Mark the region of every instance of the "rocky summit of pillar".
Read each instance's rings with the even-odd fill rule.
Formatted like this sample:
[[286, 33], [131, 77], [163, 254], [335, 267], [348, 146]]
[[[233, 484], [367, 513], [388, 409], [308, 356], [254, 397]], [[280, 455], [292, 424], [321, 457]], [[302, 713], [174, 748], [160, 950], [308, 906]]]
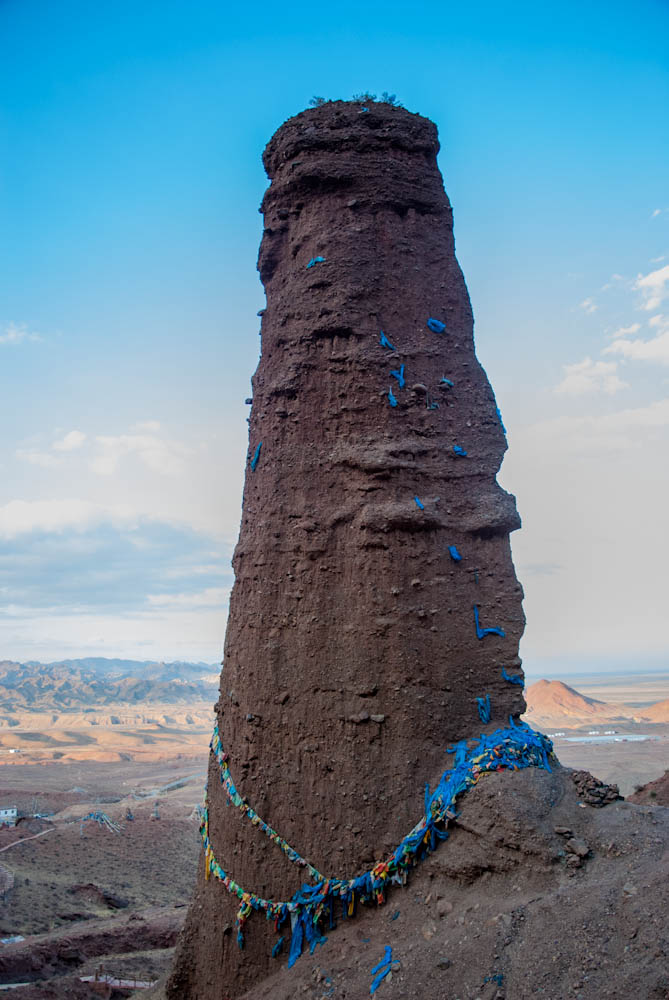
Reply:
[[[265, 150], [264, 161], [271, 183], [263, 200], [264, 228], [258, 265], [268, 298], [262, 321], [262, 354], [253, 381], [247, 469], [217, 718], [237, 790], [261, 817], [320, 872], [339, 877], [358, 875], [396, 846], [424, 813], [424, 790], [448, 765], [448, 745], [505, 724], [524, 710], [518, 646], [524, 625], [522, 594], [511, 560], [509, 533], [520, 525], [513, 498], [495, 482], [507, 442], [492, 389], [474, 351], [472, 310], [454, 248], [452, 212], [435, 159], [439, 146], [433, 122], [382, 102], [332, 102], [297, 115], [281, 126]], [[267, 973], [274, 936], [262, 918], [249, 923], [245, 950], [238, 949], [233, 928], [238, 901], [215, 879], [205, 882], [201, 873], [171, 982], [171, 997], [235, 996]], [[272, 900], [289, 899], [306, 877], [240, 810], [228, 807], [217, 760], [211, 756], [209, 779], [210, 838], [217, 861], [245, 889]]]

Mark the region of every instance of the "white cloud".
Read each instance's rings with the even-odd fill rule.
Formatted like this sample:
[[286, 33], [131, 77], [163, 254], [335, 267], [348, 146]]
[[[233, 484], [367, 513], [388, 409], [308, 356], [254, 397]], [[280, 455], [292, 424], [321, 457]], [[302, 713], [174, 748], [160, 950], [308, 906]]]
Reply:
[[569, 395], [580, 395], [588, 393], [604, 392], [611, 395], [626, 387], [627, 383], [623, 382], [617, 374], [617, 362], [593, 361], [590, 357], [586, 357], [583, 361], [569, 365], [563, 366], [564, 378], [554, 389], [555, 393]]
[[[556, 670], [593, 656], [612, 670], [617, 661], [621, 669], [642, 662], [645, 655], [667, 655], [665, 570], [669, 559], [669, 533], [662, 531], [669, 499], [669, 463], [662, 460], [669, 446], [669, 389], [654, 400], [618, 408], [616, 413], [606, 412], [619, 397], [594, 397], [590, 416], [565, 416], [532, 424], [532, 416], [523, 410], [522, 401], [501, 403], [505, 418], [514, 430], [511, 447], [502, 467], [501, 484], [517, 496], [524, 529], [511, 536], [514, 560], [525, 585], [527, 628], [520, 650], [528, 670], [539, 657], [555, 657]], [[557, 564], [557, 572], [523, 577], [523, 565]]]
[[225, 558], [224, 553], [213, 553], [218, 557], [220, 562], [195, 565], [190, 565], [186, 567], [178, 566], [165, 572], [165, 577], [169, 579], [182, 578], [187, 576], [210, 575], [214, 573], [220, 572], [222, 562]]
[[166, 660], [182, 659], [220, 661], [225, 631], [226, 607], [216, 607], [208, 610], [157, 608], [120, 617], [113, 614], [87, 614], [79, 610], [75, 613], [19, 617], [6, 624], [2, 648], [14, 659], [39, 659], [47, 662], [62, 657], [100, 656]]
[[662, 210], [659, 208], [655, 208], [651, 214], [651, 218], [655, 218], [662, 214]]
[[219, 587], [211, 587], [197, 593], [157, 594], [147, 594], [147, 601], [154, 607], [181, 609], [207, 608], [222, 607], [227, 601], [230, 593], [229, 588]]
[[[616, 284], [626, 281], [623, 275], [614, 272], [611, 276], [609, 281], [604, 284], [601, 288], [602, 291], [606, 291], [614, 288]], [[593, 300], [586, 299], [584, 303], [589, 303]]]
[[168, 476], [179, 476], [185, 472], [184, 460], [191, 450], [182, 444], [159, 437], [154, 434], [124, 434], [116, 436], [98, 436], [94, 439], [98, 448], [98, 453], [91, 463], [91, 467], [98, 475], [109, 476], [114, 474], [123, 458], [133, 454], [151, 471]]
[[[129, 507], [135, 515], [174, 524], [186, 525], [227, 541], [235, 541], [239, 526], [241, 493], [248, 444], [246, 428], [242, 422], [230, 421], [215, 432], [206, 426], [187, 438], [172, 436], [164, 426], [160, 433], [139, 433], [130, 428], [97, 437], [84, 425], [74, 425], [79, 433], [88, 433], [82, 447], [67, 452], [53, 448], [54, 443], [65, 438], [73, 425], [55, 428], [52, 433], [41, 433], [19, 442], [17, 459], [27, 465], [24, 476], [31, 470], [22, 487], [19, 477], [11, 490], [8, 476], [1, 477], [0, 504], [19, 496], [26, 500], [50, 498], [66, 499], [72, 495], [107, 508]], [[49, 476], [47, 493], [43, 480]]]
[[616, 330], [610, 335], [612, 339], [631, 335], [637, 332], [641, 329], [641, 324], [637, 323], [634, 323], [626, 327], [621, 327]]
[[653, 263], [659, 263], [665, 260], [665, 255], [661, 255], [659, 256], [651, 259], [650, 262]]
[[648, 361], [669, 366], [669, 319], [659, 314], [651, 318], [649, 324], [659, 329], [657, 335], [647, 340], [639, 338], [635, 339], [628, 339], [621, 337], [605, 348], [604, 354], [618, 354], [627, 359], [631, 360]]
[[16, 449], [16, 455], [18, 459], [33, 465], [48, 469], [59, 468], [63, 461], [62, 454], [55, 455], [51, 452], [64, 453], [79, 449], [87, 438], [86, 434], [77, 430], [73, 430], [51, 444], [52, 452], [42, 450], [38, 447], [26, 447]]
[[641, 291], [644, 301], [641, 308], [647, 311], [653, 310], [659, 307], [664, 300], [669, 294], [669, 265], [664, 266], [646, 275], [639, 275], [634, 285], [635, 290]]
[[38, 334], [28, 331], [25, 325], [18, 325], [14, 323], [9, 323], [0, 335], [0, 344], [11, 345], [17, 345], [25, 341], [41, 341], [42, 339]]
[[644, 407], [626, 409], [604, 415], [577, 417], [562, 417], [534, 425], [525, 432], [524, 437], [538, 446], [542, 452], [567, 451], [572, 455], [578, 453], [606, 452], [639, 447], [641, 441], [656, 431], [669, 427], [669, 396]]
[[73, 430], [66, 434], [63, 438], [58, 440], [53, 443], [52, 448], [57, 451], [63, 452], [67, 452], [79, 449], [85, 441], [87, 436], [84, 432]]
[[45, 468], [53, 468], [60, 465], [60, 460], [54, 455], [40, 451], [36, 449], [16, 449], [16, 456], [21, 460], [33, 465], [39, 466]]
[[0, 537], [7, 539], [35, 531], [55, 532], [65, 530], [69, 528], [84, 529], [95, 523], [106, 521], [126, 521], [134, 519], [129, 509], [107, 507], [78, 499], [61, 499], [59, 500], [39, 500], [35, 501], [13, 500], [0, 507]]
[[598, 306], [591, 297], [585, 299], [579, 304], [579, 308], [583, 309], [587, 314], [592, 314], [597, 310]]
[[669, 426], [669, 397], [643, 407], [635, 408], [630, 408], [613, 413], [593, 418], [585, 418], [592, 421], [593, 427], [598, 430], [623, 432]]

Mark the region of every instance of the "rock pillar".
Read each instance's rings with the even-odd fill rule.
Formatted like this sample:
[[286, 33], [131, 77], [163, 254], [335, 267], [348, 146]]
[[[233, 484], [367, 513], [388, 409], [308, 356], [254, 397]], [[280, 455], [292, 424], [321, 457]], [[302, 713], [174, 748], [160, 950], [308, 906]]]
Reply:
[[[523, 711], [522, 687], [503, 678], [519, 675], [518, 644], [523, 630], [522, 591], [513, 569], [508, 534], [520, 525], [514, 499], [495, 482], [507, 442], [490, 384], [475, 355], [471, 305], [454, 249], [452, 212], [436, 162], [439, 145], [433, 122], [403, 109], [377, 103], [333, 102], [298, 115], [281, 126], [264, 151], [264, 163], [271, 182], [262, 205], [265, 223], [258, 265], [268, 300], [262, 320], [262, 354], [253, 382], [248, 462], [217, 716], [231, 774], [242, 797], [300, 854], [327, 876], [355, 876], [396, 846], [422, 815], [425, 784], [444, 770], [447, 744], [508, 722]], [[261, 916], [248, 922], [245, 950], [238, 950], [234, 925], [238, 903], [215, 878], [205, 882], [201, 872], [167, 993], [187, 998], [235, 997], [268, 972], [274, 936]], [[306, 877], [239, 809], [228, 806], [213, 755], [209, 770], [210, 836], [217, 860], [243, 888], [273, 900], [289, 899]]]

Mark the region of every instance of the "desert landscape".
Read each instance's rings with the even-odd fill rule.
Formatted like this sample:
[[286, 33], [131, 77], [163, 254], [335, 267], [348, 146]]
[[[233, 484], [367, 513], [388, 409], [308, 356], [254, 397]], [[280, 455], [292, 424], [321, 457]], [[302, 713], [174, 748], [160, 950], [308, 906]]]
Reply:
[[[80, 662], [37, 667], [4, 663], [0, 668], [3, 686], [0, 737], [0, 808], [17, 807], [18, 825], [0, 828], [0, 938], [0, 988], [24, 982], [11, 994], [19, 998], [95, 995], [82, 979], [99, 971], [118, 980], [152, 983], [167, 973], [194, 884], [201, 849], [197, 808], [202, 801], [216, 688], [201, 665], [100, 665], [94, 670]], [[658, 673], [631, 685], [610, 674], [581, 683], [586, 695], [559, 681], [541, 680], [528, 686], [526, 720], [552, 736], [560, 762], [569, 767], [588, 770], [607, 783], [616, 783], [626, 797], [651, 781], [658, 786], [633, 800], [668, 805], [662, 777], [669, 764], [669, 721], [666, 714], [669, 675]], [[159, 698], [175, 696], [166, 678], [182, 669], [189, 696], [198, 692], [203, 700], [162, 702]], [[119, 689], [143, 692], [144, 701], [119, 700]], [[348, 945], [359, 949], [367, 932], [361, 922]], [[92, 683], [98, 683], [98, 701], [83, 707]], [[135, 991], [128, 986], [114, 994], [128, 995]], [[29, 694], [25, 684], [28, 673], [33, 677]]]
[[660, 777], [669, 766], [669, 673], [659, 672], [635, 678], [613, 674], [579, 679], [581, 690], [577, 690], [561, 681], [541, 680], [528, 686], [526, 693], [528, 707], [524, 717], [528, 723], [549, 735], [553, 741], [557, 755], [565, 766], [586, 769], [605, 782], [617, 784], [623, 796], [629, 796], [639, 788]]
[[0, 984], [56, 980], [41, 996], [63, 995], [62, 990], [80, 989], [84, 996], [94, 995], [79, 977], [94, 976], [100, 965], [116, 978], [152, 982], [167, 968], [195, 875], [199, 850], [197, 807], [202, 798], [213, 705], [218, 689], [197, 664], [153, 664], [80, 661], [47, 665], [0, 663], [0, 808], [17, 808], [18, 823], [0, 828], [0, 938]]
[[138, 995], [175, 1000], [669, 1000], [669, 647], [666, 630], [669, 476], [669, 159], [669, 3], [593, 4], [224, 4], [203, 0], [102, 3], [0, 2], [0, 216], [0, 398], [0, 992], [24, 1000], [78, 1000]]

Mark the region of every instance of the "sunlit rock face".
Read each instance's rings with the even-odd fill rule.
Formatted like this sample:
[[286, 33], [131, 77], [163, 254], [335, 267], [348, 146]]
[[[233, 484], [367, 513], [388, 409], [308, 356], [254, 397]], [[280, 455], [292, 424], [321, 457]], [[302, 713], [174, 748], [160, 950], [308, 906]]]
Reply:
[[[395, 847], [423, 813], [424, 786], [444, 769], [446, 745], [519, 716], [524, 707], [522, 688], [501, 676], [519, 676], [518, 644], [524, 627], [522, 592], [512, 564], [508, 534], [520, 525], [514, 499], [495, 483], [507, 442], [492, 390], [474, 352], [472, 307], [454, 249], [452, 212], [435, 158], [439, 148], [435, 124], [403, 109], [377, 103], [333, 102], [290, 118], [275, 134], [262, 157], [271, 182], [262, 205], [265, 223], [258, 264], [268, 301], [262, 320], [262, 354], [253, 382], [246, 481], [217, 717], [236, 787], [259, 814], [310, 862], [327, 875], [354, 876]], [[244, 951], [237, 946], [234, 924], [238, 903], [215, 878], [205, 882], [202, 867], [168, 991], [171, 997], [235, 997], [268, 972], [275, 935], [261, 916], [249, 921]], [[228, 806], [214, 757], [209, 771], [210, 836], [217, 861], [247, 890], [274, 900], [289, 899], [306, 876], [238, 810]]]

